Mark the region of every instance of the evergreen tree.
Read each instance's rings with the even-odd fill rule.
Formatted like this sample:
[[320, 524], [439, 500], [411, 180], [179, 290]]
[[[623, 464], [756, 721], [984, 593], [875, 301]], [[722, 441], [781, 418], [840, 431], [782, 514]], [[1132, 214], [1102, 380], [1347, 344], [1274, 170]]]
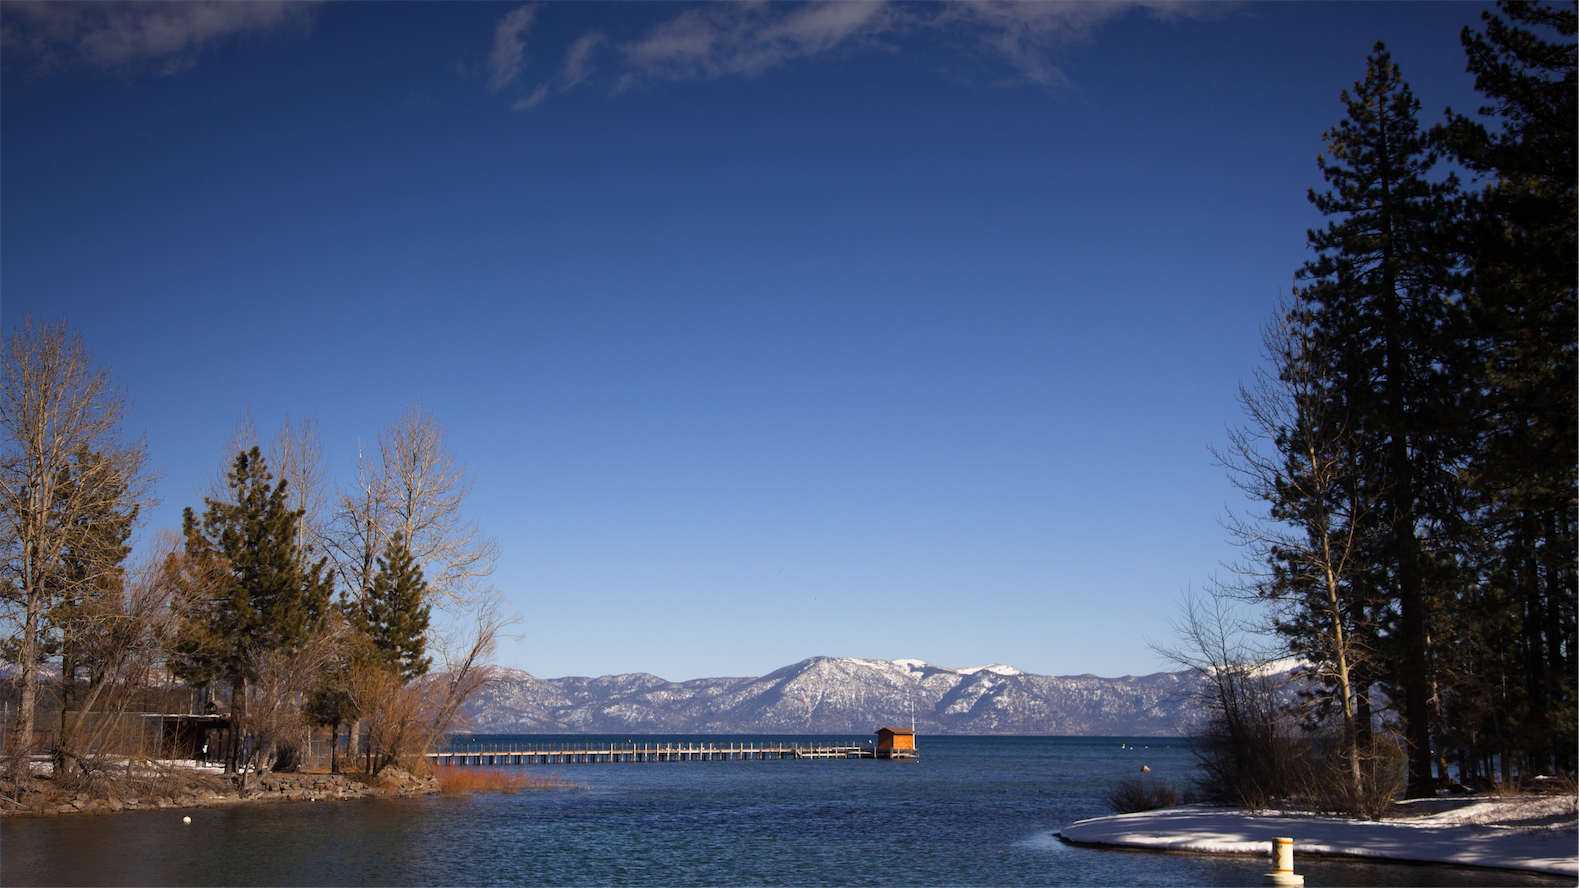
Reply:
[[275, 485], [257, 446], [237, 456], [227, 479], [233, 499], [227, 503], [208, 498], [201, 524], [190, 507], [185, 510], [183, 525], [188, 560], [199, 564], [222, 563], [226, 570], [225, 582], [215, 596], [189, 610], [181, 628], [177, 667], [183, 677], [196, 683], [226, 679], [232, 686], [233, 711], [244, 705], [246, 681], [252, 677], [251, 656], [260, 651], [289, 652], [299, 648], [326, 617], [332, 580], [325, 570], [326, 558], [305, 568], [297, 552], [299, 510], [289, 509], [284, 480]]
[[55, 605], [48, 615], [52, 635], [61, 659], [62, 709], [74, 709], [76, 704], [76, 681], [79, 670], [86, 667], [93, 684], [107, 639], [115, 634], [113, 625], [121, 612], [124, 563], [131, 550], [128, 544], [140, 508], [128, 499], [126, 482], [103, 470], [103, 457], [82, 447], [73, 466], [64, 473], [60, 486], [61, 496], [72, 499], [78, 479], [103, 474], [109, 495], [71, 518], [61, 558], [61, 569], [55, 580], [60, 586]]
[[[1537, 770], [1575, 767], [1576, 734], [1575, 655], [1576, 470], [1579, 466], [1579, 416], [1575, 331], [1579, 263], [1576, 259], [1576, 90], [1575, 6], [1502, 1], [1499, 8], [1514, 24], [1484, 12], [1485, 34], [1464, 28], [1462, 39], [1477, 88], [1490, 102], [1479, 111], [1498, 125], [1496, 129], [1452, 112], [1442, 134], [1454, 158], [1481, 177], [1484, 187], [1469, 198], [1461, 232], [1464, 304], [1472, 322], [1466, 341], [1477, 445], [1465, 472], [1482, 535], [1479, 581], [1467, 610], [1458, 665], [1463, 681], [1453, 703], [1460, 741], [1474, 746], [1470, 762], [1500, 754], [1505, 777], [1510, 756]], [[1558, 39], [1544, 40], [1532, 27]]]
[[426, 634], [430, 618], [430, 606], [424, 602], [428, 589], [421, 566], [416, 562], [403, 533], [397, 531], [386, 546], [385, 553], [377, 559], [377, 568], [365, 598], [353, 609], [353, 625], [367, 637], [376, 657], [407, 680], [426, 674], [431, 665], [431, 659], [425, 655]]
[[1333, 395], [1343, 406], [1330, 413], [1348, 423], [1361, 471], [1355, 483], [1367, 501], [1378, 503], [1375, 532], [1362, 535], [1371, 542], [1368, 578], [1387, 605], [1375, 614], [1392, 700], [1400, 704], [1409, 751], [1409, 796], [1430, 796], [1432, 692], [1428, 646], [1433, 597], [1451, 584], [1440, 573], [1436, 532], [1453, 524], [1455, 433], [1453, 386], [1446, 373], [1451, 307], [1442, 231], [1457, 181], [1432, 180], [1430, 173], [1439, 156], [1417, 122], [1419, 105], [1380, 42], [1376, 44], [1364, 78], [1342, 94], [1348, 116], [1324, 135], [1327, 152], [1318, 162], [1330, 190], [1309, 197], [1330, 222], [1308, 235], [1316, 256], [1299, 274], [1306, 285], [1297, 291], [1318, 336], [1332, 348]]

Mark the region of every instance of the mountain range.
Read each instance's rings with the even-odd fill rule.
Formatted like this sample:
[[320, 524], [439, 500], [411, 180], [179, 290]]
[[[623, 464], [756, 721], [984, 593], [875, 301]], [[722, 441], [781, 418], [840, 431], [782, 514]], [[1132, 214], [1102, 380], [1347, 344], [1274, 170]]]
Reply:
[[1188, 672], [1105, 678], [1089, 675], [1053, 677], [1032, 674], [999, 664], [968, 668], [944, 668], [917, 659], [877, 660], [818, 656], [790, 665], [762, 677], [698, 679], [675, 683], [646, 673], [541, 679], [519, 670], [493, 667], [487, 684], [471, 697], [464, 712], [470, 730], [477, 733], [808, 734], [870, 733], [880, 726], [911, 726], [923, 734], [991, 735], [996, 734], [1159, 736], [1180, 734], [1194, 709], [1187, 695], [1198, 679]]

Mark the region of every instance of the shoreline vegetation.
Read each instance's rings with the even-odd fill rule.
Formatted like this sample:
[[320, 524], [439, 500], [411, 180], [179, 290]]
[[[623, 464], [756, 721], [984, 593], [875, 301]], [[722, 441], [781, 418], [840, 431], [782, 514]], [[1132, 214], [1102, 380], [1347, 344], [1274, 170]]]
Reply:
[[367, 798], [411, 798], [442, 792], [442, 781], [436, 776], [414, 774], [397, 766], [388, 766], [373, 777], [363, 772], [330, 773], [326, 771], [274, 772], [247, 775], [223, 772], [222, 767], [158, 760], [114, 761], [86, 786], [59, 786], [52, 780], [47, 760], [33, 762], [34, 774], [25, 780], [0, 779], [0, 817], [44, 817], [75, 814], [103, 814], [123, 811], [201, 808], [240, 804], [297, 801], [336, 801]]
[[1454, 798], [1408, 800], [1395, 803], [1388, 819], [1378, 820], [1295, 811], [1261, 811], [1193, 804], [1088, 819], [1066, 826], [1054, 835], [1070, 844], [1170, 853], [1269, 855], [1273, 837], [1293, 837], [1296, 873], [1300, 857], [1311, 856], [1441, 864], [1532, 872], [1571, 877], [1579, 874], [1579, 820], [1576, 796], [1564, 792], [1501, 797], [1476, 795]]
[[[1418, 102], [1382, 42], [1375, 43], [1362, 78], [1341, 94], [1346, 116], [1323, 135], [1327, 150], [1317, 161], [1328, 189], [1308, 193], [1327, 225], [1307, 234], [1313, 256], [1262, 331], [1265, 362], [1239, 392], [1244, 419], [1212, 453], [1250, 505], [1229, 511], [1224, 526], [1246, 554], [1201, 594], [1185, 593], [1172, 643], [1153, 650], [1202, 677], [1190, 739], [1200, 771], [1189, 806], [1168, 786], [1132, 777], [1109, 790], [1116, 815], [1073, 823], [1056, 834], [1067, 842], [1157, 851], [1265, 855], [1278, 837], [1292, 837], [1294, 853], [1518, 870], [1579, 877], [1579, 798], [1575, 794], [1575, 451], [1572, 347], [1574, 178], [1569, 163], [1535, 171], [1572, 145], [1575, 6], [1503, 2], [1460, 36], [1477, 91], [1491, 101], [1481, 122], [1450, 113], [1435, 127], [1421, 124]], [[1444, 158], [1476, 177], [1469, 188], [1430, 172]], [[1559, 400], [1542, 400], [1548, 378]]]
[[414, 798], [433, 795], [453, 797], [492, 792], [512, 794], [525, 790], [579, 789], [583, 785], [554, 771], [539, 774], [466, 766], [442, 766], [422, 775], [391, 765], [371, 776], [362, 771], [335, 773], [319, 770], [242, 775], [224, 772], [221, 767], [159, 760], [123, 761], [101, 773], [100, 779], [87, 788], [57, 786], [50, 777], [48, 760], [40, 756], [30, 780], [0, 779], [0, 817], [47, 817], [76, 814], [106, 814], [124, 811], [202, 808], [243, 804], [300, 801], [341, 801], [372, 798]]
[[460, 796], [478, 793], [497, 792], [505, 794], [515, 794], [523, 790], [556, 790], [585, 788], [585, 784], [569, 779], [557, 770], [534, 774], [530, 769], [518, 768], [507, 772], [491, 767], [445, 765], [434, 768], [433, 772], [441, 794], [447, 796]]

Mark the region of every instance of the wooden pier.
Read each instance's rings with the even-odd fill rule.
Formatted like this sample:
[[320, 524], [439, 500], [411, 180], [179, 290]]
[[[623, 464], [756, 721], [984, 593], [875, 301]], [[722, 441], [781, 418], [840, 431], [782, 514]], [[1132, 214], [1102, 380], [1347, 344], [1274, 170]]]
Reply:
[[827, 745], [806, 745], [791, 743], [702, 744], [694, 743], [629, 743], [622, 744], [472, 744], [427, 754], [429, 761], [437, 765], [522, 765], [545, 764], [680, 762], [758, 761], [788, 759], [859, 759], [888, 758], [869, 744]]

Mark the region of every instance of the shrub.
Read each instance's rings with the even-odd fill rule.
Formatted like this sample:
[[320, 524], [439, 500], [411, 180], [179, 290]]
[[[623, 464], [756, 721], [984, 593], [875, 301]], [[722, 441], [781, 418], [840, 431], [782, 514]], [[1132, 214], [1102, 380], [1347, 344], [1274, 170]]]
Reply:
[[1199, 763], [1198, 789], [1203, 801], [1257, 810], [1290, 796], [1299, 783], [1296, 774], [1305, 744], [1294, 730], [1282, 700], [1284, 676], [1254, 634], [1254, 627], [1236, 614], [1230, 592], [1218, 587], [1205, 599], [1186, 597], [1181, 620], [1173, 625], [1182, 642], [1180, 648], [1156, 648], [1163, 656], [1196, 672], [1200, 682], [1184, 692], [1195, 704], [1199, 718], [1189, 731], [1190, 746]]
[[1120, 814], [1132, 813], [1176, 806], [1180, 803], [1180, 795], [1175, 787], [1151, 778], [1128, 777], [1108, 788], [1105, 799], [1109, 808]]
[[1216, 676], [1215, 697], [1208, 698], [1205, 717], [1188, 738], [1203, 775], [1199, 780], [1200, 793], [1207, 802], [1260, 810], [1281, 799], [1288, 799], [1303, 782], [1300, 777], [1309, 747], [1291, 725], [1278, 700], [1276, 680], [1240, 666], [1236, 674]]
[[1309, 761], [1299, 772], [1303, 785], [1299, 795], [1317, 810], [1379, 820], [1387, 815], [1406, 786], [1406, 756], [1395, 739], [1389, 735], [1367, 736], [1357, 752], [1351, 750], [1339, 730], [1333, 730], [1311, 744]]

